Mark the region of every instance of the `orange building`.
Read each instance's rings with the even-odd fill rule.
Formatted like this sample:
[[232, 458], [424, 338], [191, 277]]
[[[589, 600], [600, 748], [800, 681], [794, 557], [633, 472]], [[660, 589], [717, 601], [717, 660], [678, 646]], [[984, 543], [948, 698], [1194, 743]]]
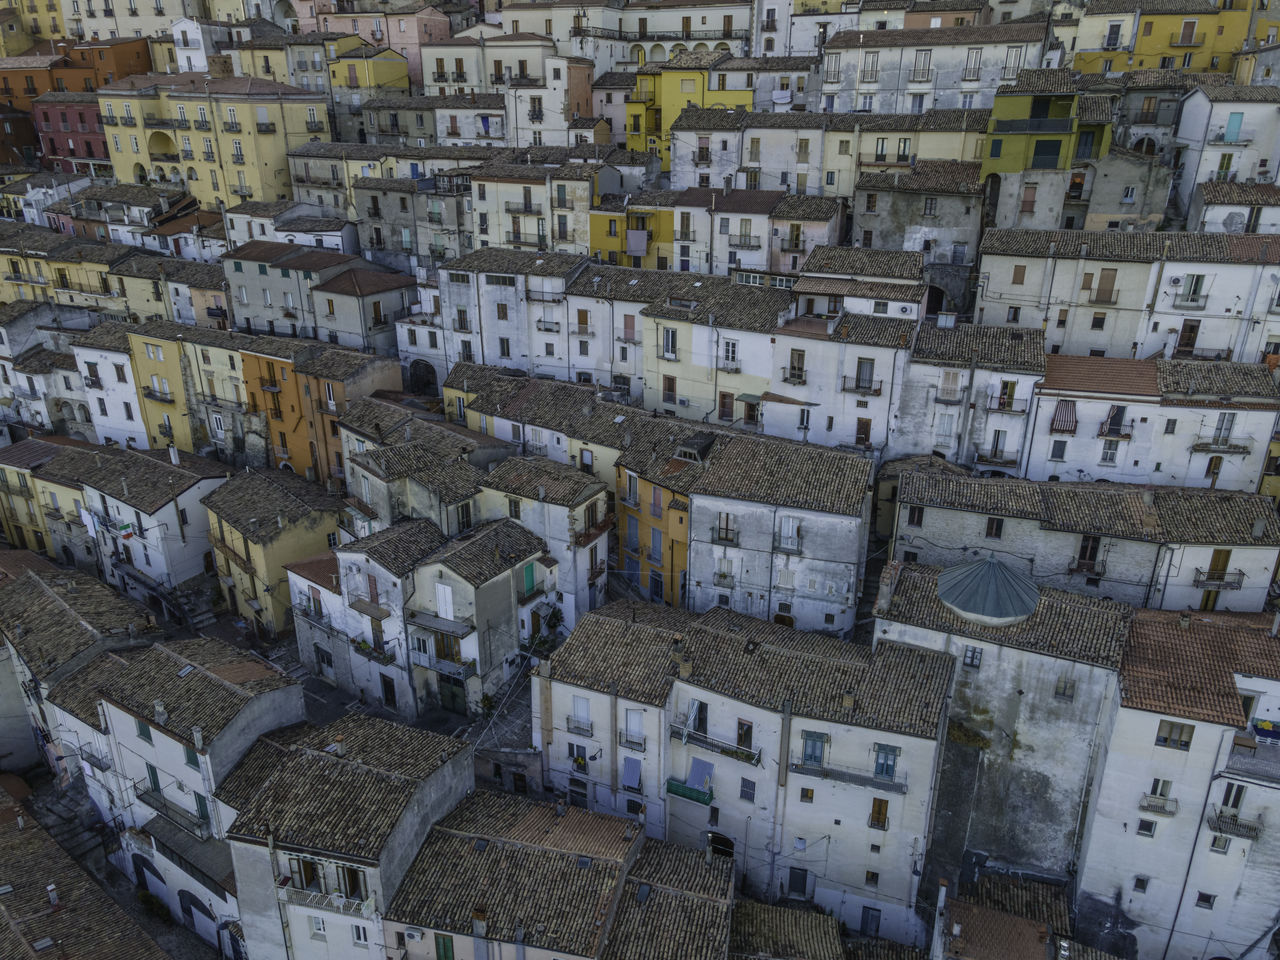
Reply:
[[[246, 453], [250, 460], [304, 474], [311, 465], [309, 419], [310, 400], [303, 394], [303, 379], [295, 371], [295, 362], [302, 359], [316, 346], [314, 342], [274, 337], [255, 337], [252, 350], [241, 349], [243, 373], [249, 404], [245, 427]], [[255, 444], [266, 449], [254, 449]]]
[[19, 56], [0, 57], [0, 100], [13, 109], [30, 112], [34, 98], [51, 91], [91, 92], [113, 81], [135, 73], [145, 73], [151, 69], [149, 46], [145, 38], [126, 37], [89, 41], [72, 46], [65, 41], [58, 42], [54, 51], [48, 43]]

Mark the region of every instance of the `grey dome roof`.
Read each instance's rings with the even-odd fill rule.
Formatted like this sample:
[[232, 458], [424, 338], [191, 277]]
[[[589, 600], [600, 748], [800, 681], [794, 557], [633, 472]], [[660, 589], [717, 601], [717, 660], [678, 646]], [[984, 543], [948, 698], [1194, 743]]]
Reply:
[[1039, 590], [1035, 583], [1023, 574], [1015, 572], [993, 556], [953, 566], [943, 571], [937, 577], [938, 595], [943, 604], [958, 615], [970, 621], [989, 626], [1008, 626], [1025, 620], [1035, 611], [1039, 598]]

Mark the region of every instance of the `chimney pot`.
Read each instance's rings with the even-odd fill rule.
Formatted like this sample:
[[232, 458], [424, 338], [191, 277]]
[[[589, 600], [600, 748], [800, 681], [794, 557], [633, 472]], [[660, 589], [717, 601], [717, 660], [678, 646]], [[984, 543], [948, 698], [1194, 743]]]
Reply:
[[193, 726], [191, 732], [193, 744], [196, 750], [199, 751], [203, 749], [203, 735], [202, 728], [198, 726]]
[[47, 885], [46, 889], [49, 901], [54, 907], [57, 907], [59, 903], [56, 885], [57, 884], [51, 883]]
[[347, 752], [345, 744], [345, 739], [344, 735], [340, 734], [334, 737], [335, 748], [334, 752], [337, 757], [345, 757]]
[[167, 721], [168, 717], [164, 704], [162, 700], [156, 699], [153, 704], [154, 718], [155, 722], [160, 725], [164, 725]]
[[178, 448], [172, 443], [168, 445], [169, 460], [173, 466], [180, 466], [180, 460]]

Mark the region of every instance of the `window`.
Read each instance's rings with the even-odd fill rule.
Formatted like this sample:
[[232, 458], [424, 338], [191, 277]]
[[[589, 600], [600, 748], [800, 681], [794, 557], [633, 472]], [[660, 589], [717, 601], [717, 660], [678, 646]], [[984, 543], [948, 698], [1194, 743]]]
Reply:
[[900, 747], [877, 743], [873, 746], [875, 750], [875, 762], [874, 773], [876, 777], [891, 780], [895, 779], [896, 765], [900, 752]]
[[1051, 450], [1049, 458], [1052, 461], [1064, 461], [1066, 455], [1067, 441], [1063, 440], [1054, 440], [1051, 446]]
[[907, 526], [921, 527], [923, 523], [923, 506], [917, 505], [913, 505], [908, 508]]
[[1016, 306], [1010, 306], [1007, 311], [1006, 320], [1006, 324], [1018, 324], [1020, 320], [1020, 307]]
[[1137, 824], [1137, 835], [1144, 837], [1154, 837], [1156, 829], [1156, 825], [1155, 821], [1147, 819], [1138, 819]]
[[739, 719], [737, 723], [737, 746], [742, 749], [747, 750], [752, 750], [753, 728], [753, 723]]
[[1013, 268], [1011, 283], [1014, 285], [1022, 285], [1025, 281], [1025, 273], [1026, 269], [1025, 265], [1015, 265]]
[[800, 803], [813, 803], [814, 799], [814, 790], [811, 788], [803, 788], [802, 786], [800, 793]]
[[1209, 894], [1202, 891], [1197, 891], [1196, 907], [1204, 909], [1213, 910], [1216, 899], [1216, 895]]
[[876, 871], [869, 870], [865, 872], [865, 881], [864, 885], [868, 887], [878, 887], [879, 873]]
[[982, 657], [982, 649], [972, 645], [966, 645], [964, 650], [963, 661], [965, 667], [980, 668]]
[[924, 208], [923, 215], [927, 217], [933, 217], [937, 216], [937, 197], [926, 197], [924, 201]]
[[1134, 892], [1139, 893], [1144, 893], [1148, 890], [1149, 878], [1143, 875], [1138, 875], [1134, 877], [1133, 888]]
[[819, 767], [823, 765], [825, 751], [826, 737], [821, 733], [809, 731], [802, 731], [802, 765]]
[[1194, 731], [1194, 725], [1162, 720], [1159, 724], [1155, 744], [1161, 746], [1185, 751], [1190, 749]]
[[353, 943], [358, 946], [368, 947], [368, 931], [367, 927], [357, 924], [351, 926]]
[[137, 734], [140, 739], [148, 743], [153, 743], [151, 727], [147, 722], [140, 719], [136, 719]]
[[1001, 539], [1003, 528], [1003, 518], [995, 517], [987, 517], [985, 536], [989, 539]]
[[1055, 687], [1054, 695], [1056, 699], [1062, 700], [1070, 702], [1074, 700], [1076, 684], [1074, 680], [1064, 676], [1060, 676], [1057, 681]]
[[448, 935], [436, 933], [434, 936], [435, 956], [438, 960], [454, 960], [454, 954], [453, 937]]
[[1222, 834], [1214, 834], [1211, 839], [1210, 848], [1211, 852], [1222, 854], [1226, 854], [1230, 846], [1230, 838]]
[[193, 768], [199, 768], [199, 760], [196, 751], [190, 746], [184, 745], [185, 759], [186, 764]]
[[756, 785], [755, 781], [745, 778], [741, 778], [740, 783], [740, 799], [750, 802], [754, 802], [755, 798]]
[[309, 925], [311, 937], [318, 939], [324, 939], [325, 933], [325, 923], [324, 918], [313, 915], [309, 917]]
[[884, 830], [888, 830], [888, 800], [884, 798], [876, 797], [872, 801], [872, 808], [868, 822], [868, 826], [873, 829]]

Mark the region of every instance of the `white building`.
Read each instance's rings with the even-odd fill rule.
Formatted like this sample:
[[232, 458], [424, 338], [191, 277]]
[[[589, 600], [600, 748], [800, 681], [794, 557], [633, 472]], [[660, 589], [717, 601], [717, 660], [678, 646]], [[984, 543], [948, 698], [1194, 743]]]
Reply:
[[466, 742], [353, 712], [323, 727], [306, 727], [289, 735], [261, 737], [223, 784], [217, 797], [238, 812], [228, 832], [241, 912], [240, 921], [248, 956], [289, 956], [302, 960], [361, 960], [394, 952], [394, 944], [385, 945], [381, 919], [433, 823], [475, 788], [472, 749]]
[[903, 473], [899, 479], [892, 551], [895, 559], [945, 566], [987, 553], [1041, 585], [1119, 600], [1136, 606], [1166, 609], [1225, 609], [1250, 612], [1264, 609], [1280, 553], [1280, 527], [1270, 498], [1248, 493], [1118, 484], [1041, 483], [1012, 479], [982, 479], [922, 471]]
[[129, 337], [125, 323], [105, 322], [77, 336], [72, 341], [72, 351], [85, 390], [99, 443], [142, 449], [150, 447], [147, 428], [142, 418], [137, 385], [131, 363]]
[[1207, 180], [1195, 186], [1186, 220], [1193, 229], [1208, 233], [1246, 233], [1273, 234], [1280, 233], [1280, 188], [1272, 183]]
[[1189, 360], [1146, 360], [1048, 355], [1044, 379], [1036, 387], [1027, 443], [1018, 470], [1027, 479], [1102, 480], [1132, 483], [1158, 482], [1174, 485], [1250, 491], [1256, 490], [1268, 455], [1261, 438], [1269, 438], [1275, 430], [1280, 394], [1271, 371], [1263, 364]]
[[103, 820], [119, 828], [120, 845], [110, 858], [138, 887], [158, 898], [175, 918], [229, 957], [240, 956], [228, 926], [240, 916], [229, 847], [224, 837], [236, 813], [213, 794], [261, 733], [305, 719], [302, 687], [265, 660], [215, 639], [172, 640], [141, 649], [104, 653], [57, 683], [49, 693], [52, 735], [72, 775], [82, 772], [89, 795]]
[[166, 451], [104, 450], [81, 478], [88, 526], [98, 545], [104, 579], [126, 595], [144, 603], [167, 619], [184, 622], [191, 618], [179, 588], [212, 568], [208, 512], [199, 501], [226, 479], [226, 465], [178, 451], [172, 444]]
[[[697, 617], [665, 608], [618, 604], [585, 616], [574, 633], [539, 669], [533, 680], [533, 731], [546, 765], [545, 777], [572, 805], [619, 815], [640, 816], [647, 834], [731, 856], [745, 890], [771, 902], [783, 898], [812, 901], [852, 928], [921, 944], [924, 930], [914, 911], [919, 869], [927, 848], [953, 668], [951, 657], [891, 643], [868, 647], [796, 632], [719, 609]], [[890, 679], [906, 669], [914, 676], [908, 689]]]
[[1077, 928], [1101, 944], [1146, 956], [1193, 957], [1228, 956], [1259, 960], [1267, 955], [1277, 925], [1271, 893], [1280, 878], [1273, 825], [1280, 809], [1276, 722], [1280, 717], [1280, 679], [1272, 617], [1139, 612], [1134, 616], [1121, 672], [1121, 696], [1104, 717], [1103, 761], [1088, 803], [1090, 814], [1078, 875]]
[[1209, 180], [1239, 182], [1253, 179], [1271, 181], [1277, 175], [1273, 164], [1280, 141], [1280, 115], [1276, 108], [1280, 101], [1280, 88], [1270, 84], [1247, 86], [1208, 84], [1190, 90], [1182, 97], [1174, 139], [1175, 191], [1183, 210], [1189, 209], [1195, 186]]

